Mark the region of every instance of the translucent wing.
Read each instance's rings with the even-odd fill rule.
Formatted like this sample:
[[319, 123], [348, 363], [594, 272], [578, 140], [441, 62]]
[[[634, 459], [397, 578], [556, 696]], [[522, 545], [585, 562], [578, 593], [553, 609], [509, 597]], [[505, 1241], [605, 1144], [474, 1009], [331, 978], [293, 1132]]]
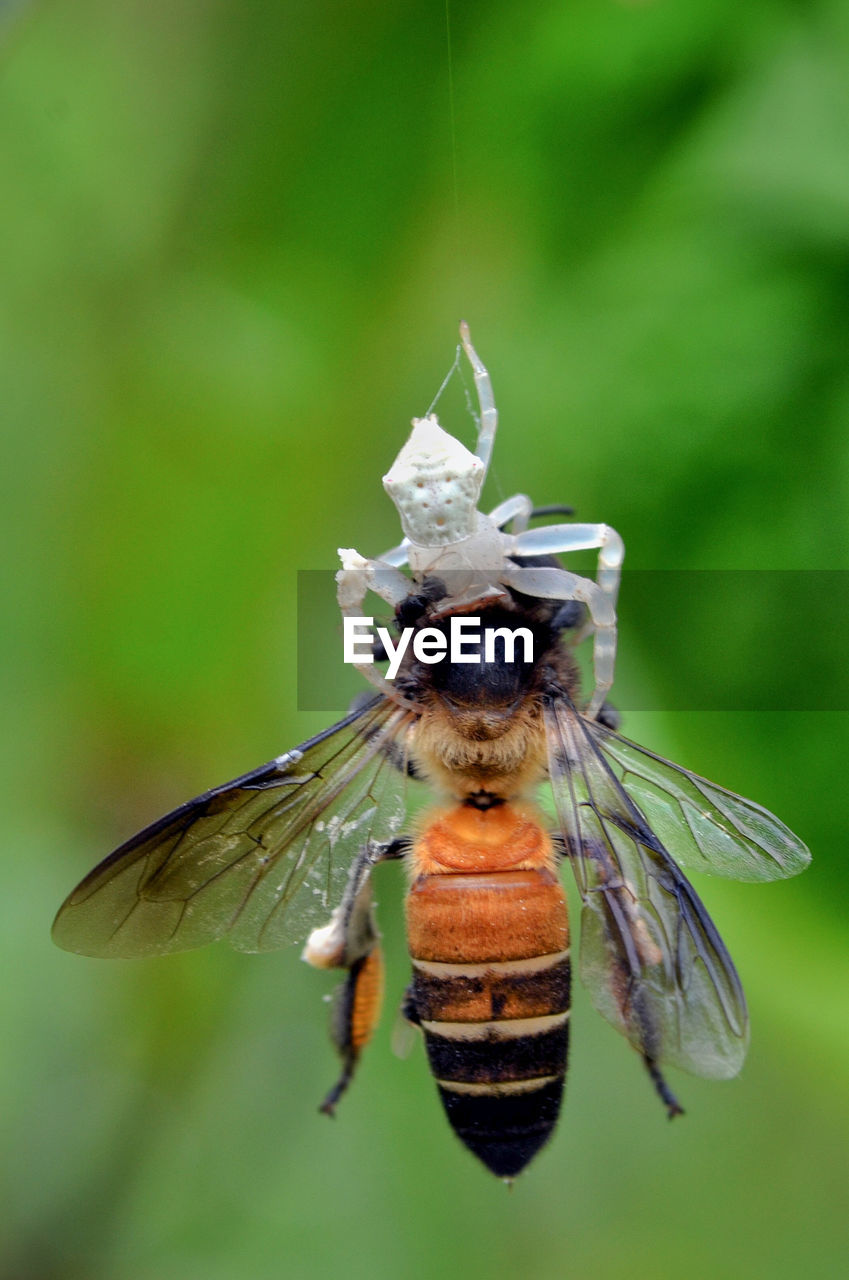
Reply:
[[734, 965], [701, 901], [619, 779], [606, 755], [607, 741], [597, 725], [581, 717], [567, 699], [558, 699], [546, 707], [550, 770], [556, 810], [583, 899], [581, 930], [581, 975], [596, 1007], [651, 1062], [669, 1063], [703, 1076], [726, 1077], [737, 1074], [746, 1052], [747, 1016], [744, 995]]
[[765, 809], [633, 743], [594, 721], [585, 721], [585, 728], [613, 766], [629, 796], [643, 813], [654, 833], [669, 845], [678, 864], [687, 869], [748, 881], [767, 881], [792, 876], [804, 870], [810, 862], [810, 851], [781, 821]]
[[250, 952], [270, 950], [303, 938], [312, 927], [324, 922], [341, 897], [351, 860], [364, 842], [390, 839], [403, 821], [406, 774], [406, 737], [413, 717], [386, 699], [379, 698], [304, 744], [252, 772], [198, 796], [133, 837], [95, 868], [67, 898], [53, 924], [53, 938], [59, 946], [87, 955], [128, 958], [181, 951], [204, 945], [226, 935], [235, 948]]

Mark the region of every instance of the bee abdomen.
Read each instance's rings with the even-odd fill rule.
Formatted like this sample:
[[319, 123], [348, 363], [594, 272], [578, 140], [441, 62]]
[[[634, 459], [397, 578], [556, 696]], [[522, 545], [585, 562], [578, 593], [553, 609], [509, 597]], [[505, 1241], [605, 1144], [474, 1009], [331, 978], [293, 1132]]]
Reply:
[[408, 928], [413, 970], [412, 998], [424, 1033], [429, 1060], [448, 1118], [461, 1140], [497, 1175], [510, 1178], [520, 1172], [550, 1136], [559, 1112], [568, 1051], [570, 973], [568, 922], [562, 889], [552, 873], [542, 870], [478, 875], [423, 876], [414, 885], [408, 900]]

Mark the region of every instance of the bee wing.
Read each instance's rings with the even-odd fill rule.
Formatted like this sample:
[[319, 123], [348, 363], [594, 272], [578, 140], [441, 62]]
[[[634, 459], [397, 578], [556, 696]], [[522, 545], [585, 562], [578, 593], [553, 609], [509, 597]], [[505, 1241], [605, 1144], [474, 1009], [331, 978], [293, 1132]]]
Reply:
[[412, 717], [387, 699], [378, 698], [294, 750], [249, 773], [192, 799], [121, 845], [82, 881], [60, 908], [53, 926], [53, 940], [65, 949], [93, 956], [130, 958], [181, 951], [201, 946], [227, 935], [234, 948], [250, 952], [270, 950], [300, 939], [316, 924], [323, 923], [342, 896], [350, 861], [366, 841], [390, 838], [403, 821], [406, 774], [406, 736]]
[[611, 763], [627, 793], [644, 814], [652, 830], [674, 849], [676, 862], [687, 870], [708, 873], [746, 881], [768, 881], [796, 875], [808, 866], [811, 856], [808, 849], [781, 821], [764, 808], [640, 747], [595, 721], [584, 721], [585, 729]]
[[596, 723], [583, 719], [567, 699], [559, 699], [546, 707], [550, 773], [556, 810], [583, 900], [581, 927], [581, 976], [597, 1009], [649, 1060], [675, 1065], [699, 1075], [722, 1078], [737, 1074], [746, 1052], [748, 1022], [744, 995], [735, 967], [701, 901], [615, 773]]

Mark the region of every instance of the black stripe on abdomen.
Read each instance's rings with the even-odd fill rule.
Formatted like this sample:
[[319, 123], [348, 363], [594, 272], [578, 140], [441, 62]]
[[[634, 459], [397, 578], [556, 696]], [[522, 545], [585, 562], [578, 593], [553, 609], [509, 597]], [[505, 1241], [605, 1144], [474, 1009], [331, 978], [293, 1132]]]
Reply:
[[554, 1015], [520, 1020], [514, 1023], [501, 1021], [483, 1024], [443, 1023], [422, 1021], [428, 1056], [433, 1073], [438, 1082], [452, 1081], [496, 1085], [501, 1083], [545, 1077], [565, 1072], [568, 1047], [568, 1012]]
[[562, 1073], [557, 1076], [523, 1082], [521, 1088], [514, 1087], [506, 1092], [478, 1091], [439, 1082], [439, 1093], [449, 1121], [460, 1139], [497, 1177], [510, 1178], [517, 1176], [550, 1137], [557, 1121], [563, 1093], [564, 1077]]
[[483, 1012], [490, 1018], [526, 1017], [568, 1009], [570, 1002], [571, 965], [568, 951], [553, 957], [540, 957], [526, 961], [472, 965], [430, 963], [414, 960], [413, 988], [417, 1012], [421, 1019], [444, 1019], [448, 1015], [453, 1020], [480, 1017]]

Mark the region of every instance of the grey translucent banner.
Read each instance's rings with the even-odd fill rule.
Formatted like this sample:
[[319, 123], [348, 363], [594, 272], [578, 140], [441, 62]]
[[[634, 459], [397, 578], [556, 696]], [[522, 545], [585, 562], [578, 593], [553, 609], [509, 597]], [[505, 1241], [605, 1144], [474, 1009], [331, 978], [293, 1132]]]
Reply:
[[[610, 699], [620, 710], [773, 711], [849, 710], [849, 674], [847, 670], [847, 638], [849, 634], [849, 570], [703, 570], [625, 570], [618, 600], [618, 650], [616, 677]], [[367, 685], [353, 667], [343, 662], [343, 638], [333, 570], [306, 570], [298, 573], [298, 709], [343, 715], [351, 699]], [[386, 627], [392, 622], [392, 608], [369, 594], [362, 612]], [[592, 641], [585, 640], [578, 651], [586, 674]], [[591, 688], [585, 673], [584, 692]]]

